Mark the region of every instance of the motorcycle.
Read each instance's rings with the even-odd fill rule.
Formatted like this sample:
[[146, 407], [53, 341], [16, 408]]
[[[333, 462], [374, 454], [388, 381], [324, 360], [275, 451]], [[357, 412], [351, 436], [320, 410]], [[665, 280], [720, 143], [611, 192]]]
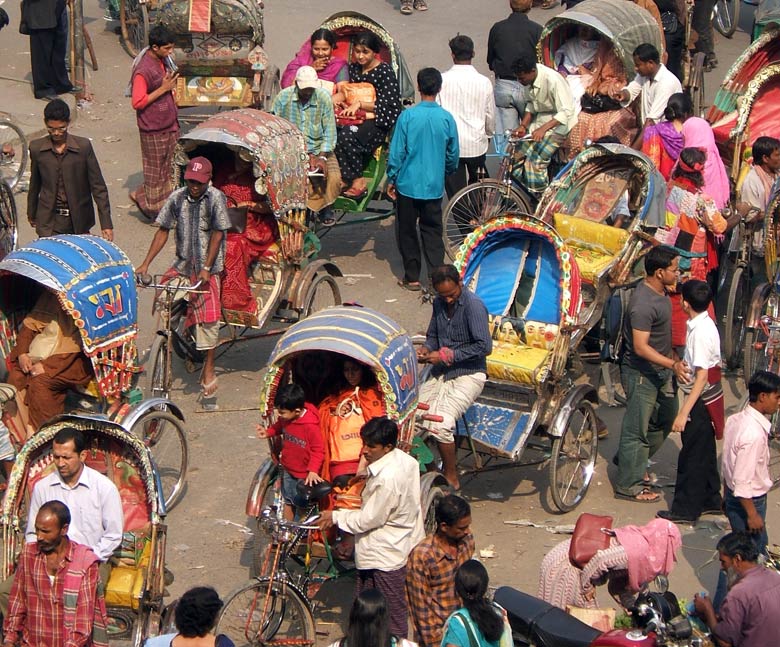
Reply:
[[562, 610], [540, 599], [508, 587], [501, 587], [495, 593], [494, 600], [506, 610], [513, 634], [515, 647], [705, 647], [712, 644], [708, 636], [695, 629], [689, 619], [681, 613], [677, 598], [672, 592], [641, 592], [631, 610], [633, 627], [629, 629], [614, 629], [605, 633], [593, 628]]

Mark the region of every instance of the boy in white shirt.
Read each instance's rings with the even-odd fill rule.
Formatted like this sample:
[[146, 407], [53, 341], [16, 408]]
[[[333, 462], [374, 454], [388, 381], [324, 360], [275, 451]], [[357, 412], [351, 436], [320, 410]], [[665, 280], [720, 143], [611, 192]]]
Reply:
[[699, 280], [690, 280], [683, 284], [681, 290], [682, 307], [688, 318], [684, 360], [693, 372], [693, 381], [679, 387], [686, 396], [672, 425], [672, 432], [682, 432], [682, 448], [679, 455], [674, 497], [670, 510], [659, 511], [656, 516], [677, 523], [695, 523], [702, 514], [721, 512], [720, 481], [717, 462], [716, 438], [722, 437], [724, 425], [724, 409], [720, 370], [721, 363], [719, 334], [716, 325], [709, 315], [708, 309], [712, 300], [712, 293], [707, 283]]

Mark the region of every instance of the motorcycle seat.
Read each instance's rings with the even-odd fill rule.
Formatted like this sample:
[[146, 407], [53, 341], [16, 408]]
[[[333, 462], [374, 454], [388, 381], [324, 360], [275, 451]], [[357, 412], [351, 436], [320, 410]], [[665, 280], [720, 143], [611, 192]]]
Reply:
[[506, 610], [513, 632], [529, 637], [537, 647], [587, 647], [602, 633], [577, 619], [560, 609], [540, 599], [508, 587], [501, 587], [495, 592], [494, 600]]

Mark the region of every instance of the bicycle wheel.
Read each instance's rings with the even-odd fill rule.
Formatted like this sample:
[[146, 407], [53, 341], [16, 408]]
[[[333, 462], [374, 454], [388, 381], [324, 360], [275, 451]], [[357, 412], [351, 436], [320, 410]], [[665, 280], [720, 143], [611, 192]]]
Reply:
[[16, 248], [18, 235], [16, 203], [11, 189], [7, 183], [0, 179], [0, 261]]
[[742, 359], [742, 352], [745, 339], [747, 306], [746, 299], [749, 298], [749, 275], [743, 267], [737, 267], [732, 274], [724, 323], [724, 351], [727, 367], [731, 370], [738, 368]]
[[265, 577], [255, 579], [230, 594], [227, 599], [218, 619], [216, 629], [217, 634], [225, 634], [238, 647], [265, 647], [291, 645], [298, 647], [312, 646], [315, 642], [315, 627], [313, 615], [308, 601], [301, 592], [289, 584]]
[[598, 452], [598, 428], [594, 407], [589, 401], [582, 399], [572, 409], [567, 418], [563, 434], [553, 440], [549, 478], [550, 482], [550, 491], [554, 503], [560, 512], [569, 512], [579, 505], [586, 494], [594, 472], [594, 467]]
[[715, 29], [725, 37], [731, 38], [735, 32], [738, 26], [740, 9], [740, 0], [717, 0], [713, 14], [713, 22]]
[[28, 153], [27, 141], [20, 127], [8, 119], [0, 119], [0, 179], [5, 180], [11, 189], [15, 187], [23, 175], [27, 167]]
[[458, 249], [466, 237], [478, 226], [509, 211], [527, 213], [533, 213], [530, 197], [514, 187], [507, 187], [494, 179], [486, 179], [459, 190], [450, 200], [443, 213], [443, 239], [445, 251], [450, 259], [454, 259]]
[[159, 474], [162, 485], [162, 494], [168, 512], [176, 505], [184, 493], [184, 486], [188, 465], [188, 443], [182, 421], [167, 411], [161, 410], [152, 410], [138, 421], [134, 428], [149, 449]]
[[445, 495], [444, 489], [438, 486], [434, 486], [429, 491], [427, 495], [423, 510], [424, 528], [426, 535], [435, 533], [437, 529], [436, 513], [436, 509], [439, 502]]
[[144, 391], [148, 397], [155, 397], [168, 398], [169, 394], [168, 381], [166, 373], [167, 339], [158, 333], [155, 338], [146, 361], [145, 372], [146, 383]]
[[326, 272], [315, 275], [315, 276], [307, 291], [304, 301], [303, 317], [307, 317], [324, 309], [341, 303], [341, 297], [339, 288], [335, 278]]
[[122, 38], [126, 49], [132, 56], [136, 56], [142, 49], [148, 45], [149, 19], [147, 6], [137, 0], [121, 0], [120, 9], [120, 21]]

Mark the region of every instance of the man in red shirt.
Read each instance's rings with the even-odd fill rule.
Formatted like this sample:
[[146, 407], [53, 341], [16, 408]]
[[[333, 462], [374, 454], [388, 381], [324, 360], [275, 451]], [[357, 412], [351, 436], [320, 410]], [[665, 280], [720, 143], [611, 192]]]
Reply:
[[41, 506], [35, 519], [36, 542], [26, 544], [20, 555], [11, 592], [8, 613], [4, 625], [4, 647], [45, 645], [51, 647], [107, 646], [105, 602], [98, 594], [99, 560], [90, 548], [69, 540], [67, 534], [70, 521], [70, 510], [61, 501], [50, 501]]

